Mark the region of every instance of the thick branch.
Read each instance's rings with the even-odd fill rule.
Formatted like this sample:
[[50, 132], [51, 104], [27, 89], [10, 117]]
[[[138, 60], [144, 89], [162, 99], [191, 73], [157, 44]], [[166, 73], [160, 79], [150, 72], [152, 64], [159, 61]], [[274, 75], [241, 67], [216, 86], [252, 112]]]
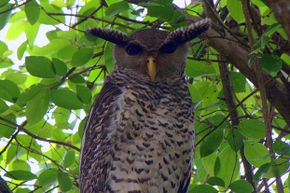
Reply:
[[290, 1], [288, 0], [266, 0], [266, 4], [267, 2], [268, 6], [270, 6], [273, 11], [275, 16], [279, 22], [280, 23], [281, 23], [285, 30], [288, 36], [288, 42], [290, 39], [290, 16], [289, 12], [290, 6]]
[[229, 72], [227, 68], [227, 64], [225, 63], [219, 63], [219, 68], [222, 82], [223, 90], [224, 95], [227, 106], [229, 110], [230, 116], [232, 123], [232, 125], [237, 125], [239, 124], [239, 120], [237, 110], [235, 109], [234, 96], [233, 98], [232, 88], [230, 82]]
[[[227, 63], [219, 63], [219, 67], [222, 83], [225, 100], [226, 103], [229, 110], [229, 113], [232, 124], [234, 126], [238, 125], [240, 121], [238, 115], [237, 109], [234, 107], [236, 106], [234, 100], [233, 92], [230, 80], [228, 66], [227, 68]], [[256, 193], [256, 186], [253, 180], [253, 177], [252, 166], [247, 160], [244, 153], [244, 147], [242, 147], [240, 151], [241, 157], [242, 162], [244, 167], [245, 173], [246, 178], [249, 183], [251, 183], [252, 187], [254, 188], [254, 192], [252, 193]]]

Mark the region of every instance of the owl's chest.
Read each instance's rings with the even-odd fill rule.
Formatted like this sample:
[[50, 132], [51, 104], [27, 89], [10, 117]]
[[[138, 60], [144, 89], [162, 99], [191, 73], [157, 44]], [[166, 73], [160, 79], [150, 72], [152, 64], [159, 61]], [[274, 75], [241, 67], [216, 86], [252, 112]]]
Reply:
[[172, 134], [176, 140], [181, 136], [184, 140], [187, 134], [193, 129], [193, 110], [190, 96], [185, 92], [181, 94], [176, 94], [167, 90], [163, 94], [161, 89], [153, 93], [151, 92], [137, 92], [132, 90], [128, 90], [120, 97], [119, 104], [120, 112], [117, 119], [123, 124], [123, 128], [125, 132], [132, 133], [135, 137], [140, 136], [146, 141], [149, 141], [161, 137], [170, 139]]
[[158, 97], [147, 95], [141, 95], [136, 92], [128, 90], [120, 97], [118, 105], [120, 110], [116, 118], [118, 127], [116, 128], [115, 147], [115, 152], [113, 164], [115, 167], [111, 177], [117, 180], [117, 176], [124, 178], [132, 182], [130, 187], [120, 179], [120, 184], [115, 180], [110, 181], [111, 186], [117, 188], [114, 190], [124, 190], [124, 192], [134, 190], [140, 190], [140, 192], [162, 192], [164, 187], [171, 187], [171, 192], [176, 192], [180, 181], [182, 180], [184, 173], [191, 165], [194, 140], [193, 117], [190, 98], [184, 96], [182, 101], [169, 94], [163, 97]]

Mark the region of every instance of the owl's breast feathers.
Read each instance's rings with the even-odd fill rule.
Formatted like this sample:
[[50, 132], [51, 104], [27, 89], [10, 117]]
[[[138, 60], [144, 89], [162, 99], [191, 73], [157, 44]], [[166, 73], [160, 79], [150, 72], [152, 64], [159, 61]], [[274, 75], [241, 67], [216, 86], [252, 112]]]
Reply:
[[83, 139], [81, 162], [81, 192], [85, 193], [106, 192], [114, 192], [123, 193], [127, 192], [146, 193], [156, 192], [185, 193], [187, 190], [191, 174], [191, 164], [193, 157], [194, 140], [193, 119], [193, 111], [191, 99], [186, 84], [183, 80], [174, 80], [164, 83], [160, 82], [156, 83], [144, 80], [133, 78], [131, 74], [115, 71], [107, 79], [104, 86], [92, 108]]

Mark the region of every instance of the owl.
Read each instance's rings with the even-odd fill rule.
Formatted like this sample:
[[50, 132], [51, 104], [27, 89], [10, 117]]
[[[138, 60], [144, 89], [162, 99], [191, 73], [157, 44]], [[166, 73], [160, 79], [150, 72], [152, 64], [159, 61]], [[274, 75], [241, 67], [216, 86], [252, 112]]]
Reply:
[[204, 19], [186, 27], [169, 32], [156, 29], [149, 29], [141, 30], [129, 35], [116, 30], [95, 28], [88, 30], [89, 34], [108, 41], [114, 44], [114, 56], [116, 63], [115, 68], [111, 74], [107, 76], [103, 87], [92, 106], [84, 132], [82, 144], [80, 167], [80, 193], [186, 193], [190, 182], [192, 166], [194, 145], [194, 130], [193, 126], [194, 116], [193, 112], [194, 108], [188, 89], [184, 71], [188, 48], [188, 42], [206, 31], [210, 25], [209, 19]]

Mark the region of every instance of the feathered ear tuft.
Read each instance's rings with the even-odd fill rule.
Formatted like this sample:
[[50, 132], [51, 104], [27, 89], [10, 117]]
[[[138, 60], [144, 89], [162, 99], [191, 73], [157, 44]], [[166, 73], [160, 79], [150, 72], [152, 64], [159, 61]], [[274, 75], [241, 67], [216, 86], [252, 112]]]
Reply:
[[96, 28], [92, 28], [92, 29], [87, 30], [88, 33], [92, 35], [103, 39], [115, 44], [120, 45], [125, 45], [127, 44], [129, 40], [128, 36], [124, 33], [120, 31], [111, 29]]
[[175, 45], [179, 45], [189, 41], [195, 38], [208, 30], [210, 26], [211, 22], [211, 20], [207, 18], [205, 19], [204, 19], [189, 25], [188, 27], [184, 28], [180, 28], [174, 31], [169, 33], [164, 43], [165, 44], [170, 43], [168, 42], [175, 44]]

